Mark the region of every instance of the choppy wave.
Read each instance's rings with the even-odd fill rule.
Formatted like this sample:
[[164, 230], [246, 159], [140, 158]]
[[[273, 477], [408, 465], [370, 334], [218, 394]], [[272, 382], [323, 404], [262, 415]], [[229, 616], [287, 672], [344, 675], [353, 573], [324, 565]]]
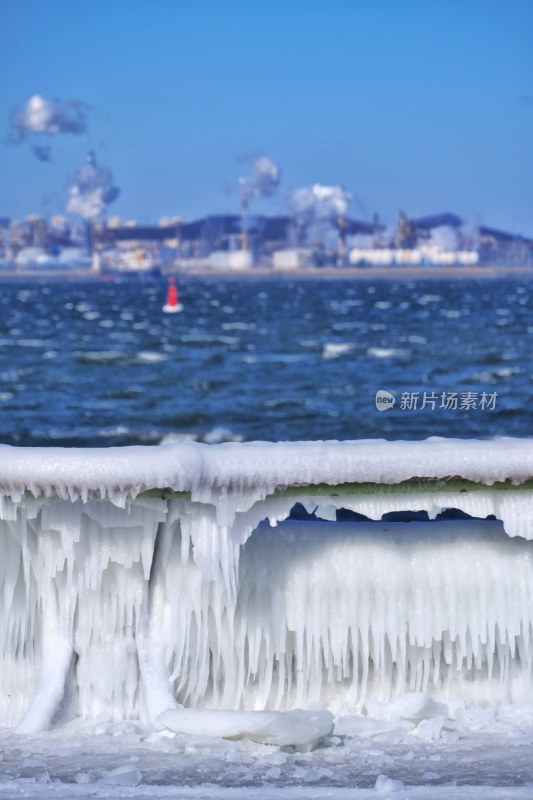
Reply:
[[[188, 278], [178, 280], [184, 312], [171, 319], [161, 313], [166, 284], [125, 278], [119, 282], [4, 282], [0, 296], [0, 390], [3, 394], [0, 441], [16, 444], [124, 444], [159, 441], [168, 433], [201, 435], [220, 426], [248, 439], [393, 438], [424, 438], [428, 435], [458, 436], [525, 435], [533, 429], [533, 383], [529, 378], [533, 340], [532, 287], [529, 280], [372, 282], [372, 277], [355, 281], [228, 280]], [[384, 415], [375, 410], [375, 391], [381, 387], [397, 392], [490, 391], [499, 393], [496, 408], [491, 413], [401, 410], [397, 405]]]
[[234, 432], [227, 427], [218, 426], [204, 432], [174, 432], [165, 434], [159, 443], [161, 445], [176, 444], [185, 441], [192, 441], [203, 442], [209, 444], [217, 444], [225, 442], [239, 442], [243, 441], [243, 436]]
[[163, 361], [167, 360], [167, 356], [160, 352], [154, 351], [141, 351], [136, 354], [136, 358], [140, 361], [147, 363], [159, 363]]
[[367, 350], [368, 355], [374, 358], [381, 359], [386, 359], [393, 358], [404, 357], [408, 355], [408, 351], [403, 349], [397, 348], [376, 347], [372, 347]]
[[107, 363], [122, 360], [127, 357], [127, 355], [118, 351], [108, 350], [110, 351], [74, 351], [74, 355], [81, 363]]
[[336, 343], [334, 342], [324, 343], [322, 355], [324, 359], [330, 359], [337, 358], [345, 354], [350, 352], [354, 346], [352, 343], [342, 342]]

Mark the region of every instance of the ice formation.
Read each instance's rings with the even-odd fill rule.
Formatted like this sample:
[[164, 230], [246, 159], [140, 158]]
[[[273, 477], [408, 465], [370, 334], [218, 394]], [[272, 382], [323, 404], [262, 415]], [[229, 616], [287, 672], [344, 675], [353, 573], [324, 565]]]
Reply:
[[[311, 745], [331, 728], [331, 716], [359, 712], [409, 693], [439, 702], [457, 700], [467, 703], [532, 702], [533, 618], [533, 445], [527, 440], [464, 441], [435, 439], [422, 442], [231, 443], [212, 446], [194, 443], [161, 446], [100, 449], [0, 448], [0, 533], [3, 557], [0, 562], [0, 723], [30, 733], [73, 717], [146, 720], [184, 730], [218, 730], [296, 745]], [[397, 522], [381, 520], [390, 511], [427, 511], [430, 520], [449, 507], [480, 519]], [[338, 509], [360, 513], [374, 522], [336, 521]], [[287, 519], [297, 502], [318, 519], [297, 521]], [[235, 713], [213, 722], [215, 709]]]

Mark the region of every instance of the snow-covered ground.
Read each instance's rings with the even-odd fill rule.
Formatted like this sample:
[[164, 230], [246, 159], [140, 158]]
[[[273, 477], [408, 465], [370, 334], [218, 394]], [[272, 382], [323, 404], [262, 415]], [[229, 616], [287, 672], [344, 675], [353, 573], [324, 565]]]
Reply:
[[[497, 709], [455, 709], [453, 720], [432, 702], [415, 695], [399, 699], [381, 709], [381, 717], [352, 716], [337, 721], [335, 730], [313, 751], [295, 753], [294, 749], [254, 743], [247, 739], [229, 740], [215, 737], [183, 735], [132, 722], [115, 723], [74, 721], [63, 728], [32, 736], [18, 735], [6, 730], [0, 734], [0, 797], [69, 798], [162, 798], [252, 800], [256, 798], [360, 800], [388, 795], [415, 800], [470, 798], [512, 798], [528, 800], [533, 796], [533, 707], [502, 706]], [[354, 735], [336, 734], [336, 730], [351, 731]]]

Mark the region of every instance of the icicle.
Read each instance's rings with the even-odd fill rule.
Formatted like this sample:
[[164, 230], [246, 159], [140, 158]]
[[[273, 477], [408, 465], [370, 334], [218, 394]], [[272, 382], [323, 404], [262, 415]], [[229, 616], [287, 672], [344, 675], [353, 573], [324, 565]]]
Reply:
[[16, 728], [17, 733], [34, 733], [49, 727], [55, 714], [58, 710], [64, 694], [65, 680], [71, 661], [73, 653], [72, 643], [68, 634], [64, 629], [64, 623], [61, 618], [57, 588], [54, 582], [50, 580], [43, 614], [42, 649], [40, 675], [32, 702], [28, 710]]
[[[50, 724], [66, 692], [75, 687], [77, 714], [90, 718], [101, 713], [112, 719], [146, 717], [152, 720], [179, 704], [202, 708], [281, 710], [318, 703], [352, 712], [375, 700], [382, 702], [408, 691], [473, 702], [514, 701], [533, 697], [533, 543], [533, 494], [529, 485], [512, 486], [532, 479], [532, 446], [509, 441], [468, 443], [437, 441], [424, 443], [305, 443], [132, 448], [104, 451], [38, 451], [4, 448], [0, 470], [0, 540], [4, 556], [0, 564], [0, 723], [10, 725], [23, 718], [22, 730], [35, 730]], [[399, 524], [334, 522], [341, 507], [378, 520], [388, 511], [425, 510], [432, 519], [447, 507], [478, 517], [494, 516], [503, 521]], [[295, 502], [325, 522], [286, 522]], [[187, 493], [167, 502], [168, 490]]]
[[164, 643], [168, 638], [168, 631], [165, 625], [165, 567], [170, 557], [176, 526], [173, 514], [169, 513], [169, 519], [160, 526], [153, 566], [153, 574], [149, 589], [144, 593], [141, 611], [141, 618], [136, 637], [140, 672], [144, 694], [144, 702], [148, 719], [155, 721], [162, 712], [177, 706], [171, 687], [170, 675], [165, 663]]

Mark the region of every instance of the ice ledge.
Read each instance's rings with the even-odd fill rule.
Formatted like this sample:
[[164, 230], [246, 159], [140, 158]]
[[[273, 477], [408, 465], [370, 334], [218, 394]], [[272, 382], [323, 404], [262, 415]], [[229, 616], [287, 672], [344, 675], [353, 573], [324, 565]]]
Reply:
[[489, 486], [503, 482], [519, 485], [533, 479], [533, 439], [460, 440], [456, 439], [431, 438], [423, 441], [393, 441], [377, 440], [309, 442], [258, 442], [211, 445], [193, 443], [159, 446], [135, 446], [112, 448], [32, 448], [4, 446], [0, 447], [0, 493], [15, 500], [28, 492], [32, 494], [85, 500], [90, 496], [108, 497], [119, 506], [142, 492], [166, 489], [190, 494], [194, 501], [217, 503], [226, 493], [234, 495], [252, 493], [257, 499], [266, 497], [281, 488], [325, 485], [331, 487], [347, 484], [377, 484], [394, 485], [414, 479], [437, 481], [455, 478]]

